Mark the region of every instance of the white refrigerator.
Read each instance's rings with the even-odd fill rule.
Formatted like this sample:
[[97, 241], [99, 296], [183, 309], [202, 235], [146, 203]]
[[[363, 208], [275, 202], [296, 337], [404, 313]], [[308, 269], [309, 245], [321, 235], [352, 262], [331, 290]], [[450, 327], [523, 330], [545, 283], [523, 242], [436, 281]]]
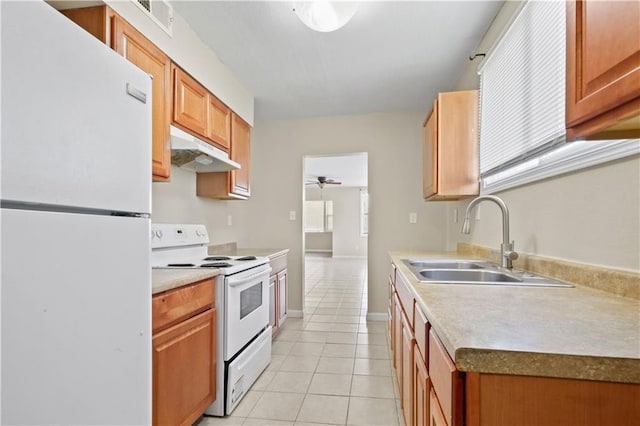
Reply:
[[0, 420], [1, 424], [74, 425], [146, 425], [151, 423], [151, 281], [150, 258], [151, 164], [151, 78], [42, 1], [16, 2], [0, 1], [1, 29], [1, 214], [0, 218], [1, 260], [1, 357]]

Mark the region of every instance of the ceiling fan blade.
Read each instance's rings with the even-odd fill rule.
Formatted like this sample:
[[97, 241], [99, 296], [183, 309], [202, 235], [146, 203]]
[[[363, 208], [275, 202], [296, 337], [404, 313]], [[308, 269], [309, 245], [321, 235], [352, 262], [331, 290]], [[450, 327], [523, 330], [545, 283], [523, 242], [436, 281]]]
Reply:
[[331, 184], [338, 185], [342, 184], [342, 182], [331, 180], [326, 181], [327, 184]]

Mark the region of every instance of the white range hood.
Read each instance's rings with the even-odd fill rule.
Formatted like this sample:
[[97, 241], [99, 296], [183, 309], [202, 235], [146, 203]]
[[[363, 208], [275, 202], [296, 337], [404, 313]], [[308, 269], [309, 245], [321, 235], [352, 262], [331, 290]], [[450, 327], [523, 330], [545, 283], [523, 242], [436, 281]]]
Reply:
[[196, 172], [220, 172], [240, 169], [241, 165], [229, 159], [228, 154], [204, 141], [199, 139], [188, 133], [174, 126], [170, 126], [171, 144], [171, 162], [181, 168]]

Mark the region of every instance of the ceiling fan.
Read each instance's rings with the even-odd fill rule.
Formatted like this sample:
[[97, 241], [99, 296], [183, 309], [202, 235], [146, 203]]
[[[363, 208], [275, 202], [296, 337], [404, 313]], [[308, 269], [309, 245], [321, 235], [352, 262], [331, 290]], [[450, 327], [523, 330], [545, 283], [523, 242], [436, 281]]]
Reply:
[[305, 185], [310, 185], [317, 184], [319, 188], [323, 189], [326, 184], [332, 185], [339, 185], [343, 183], [332, 179], [328, 179], [327, 177], [323, 176], [318, 176], [316, 181], [308, 181]]

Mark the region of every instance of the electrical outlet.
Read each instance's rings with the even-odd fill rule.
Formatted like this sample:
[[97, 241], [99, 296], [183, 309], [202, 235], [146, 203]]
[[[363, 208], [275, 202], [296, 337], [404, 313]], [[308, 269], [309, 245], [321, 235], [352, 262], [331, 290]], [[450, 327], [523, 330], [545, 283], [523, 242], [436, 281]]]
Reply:
[[453, 213], [453, 223], [458, 223], [459, 219], [458, 209], [456, 208], [454, 208]]
[[296, 219], [296, 211], [290, 211], [289, 214], [289, 220], [291, 221], [295, 221]]
[[233, 222], [232, 219], [232, 215], [228, 215], [227, 218], [227, 226], [232, 226]]
[[409, 215], [409, 223], [414, 224], [418, 223], [417, 222], [417, 213], [415, 212], [411, 212]]

